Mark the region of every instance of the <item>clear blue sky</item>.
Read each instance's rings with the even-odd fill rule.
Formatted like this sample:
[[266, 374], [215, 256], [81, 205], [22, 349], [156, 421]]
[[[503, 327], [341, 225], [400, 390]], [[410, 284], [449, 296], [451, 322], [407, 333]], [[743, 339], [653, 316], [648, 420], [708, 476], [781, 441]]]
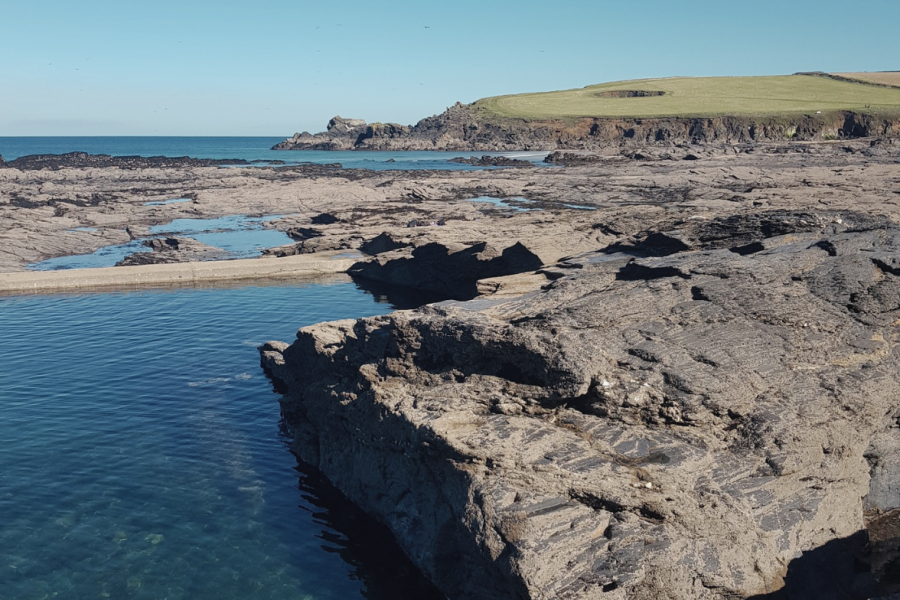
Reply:
[[267, 0], [255, 3], [226, 0], [156, 0], [149, 2], [82, 0], [0, 0], [0, 135], [289, 135], [300, 130], [319, 131], [333, 115], [407, 124], [439, 112], [456, 101], [469, 102], [492, 95], [574, 88], [606, 81], [647, 77], [786, 74], [803, 70], [848, 71], [900, 70], [900, 0], [755, 0], [674, 1], [670, 0], [489, 0], [417, 1], [395, 0]]

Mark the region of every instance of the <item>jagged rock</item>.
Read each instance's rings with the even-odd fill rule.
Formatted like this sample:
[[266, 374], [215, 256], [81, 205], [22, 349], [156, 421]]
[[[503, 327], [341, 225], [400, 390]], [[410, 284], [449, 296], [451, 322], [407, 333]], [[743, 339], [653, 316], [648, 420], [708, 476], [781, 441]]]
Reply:
[[348, 133], [355, 130], [365, 129], [367, 125], [366, 121], [361, 119], [344, 119], [339, 116], [336, 116], [330, 120], [327, 126], [327, 131], [337, 133]]
[[[282, 406], [295, 436], [294, 451], [319, 468], [356, 503], [388, 524], [407, 553], [450, 598], [526, 599], [776, 598], [853, 600], [896, 592], [898, 488], [900, 333], [900, 228], [883, 220], [860, 228], [823, 219], [808, 229], [798, 214], [736, 216], [732, 222], [700, 224], [685, 240], [717, 247], [650, 256], [605, 252], [586, 254], [563, 264], [555, 280], [524, 294], [436, 305], [374, 318], [322, 324], [301, 329], [291, 347], [270, 345], [262, 351], [263, 365], [287, 391]], [[781, 222], [801, 231], [758, 238], [764, 249], [743, 255], [710, 232], [730, 228], [746, 246], [745, 234]], [[866, 526], [874, 543], [866, 546]]]

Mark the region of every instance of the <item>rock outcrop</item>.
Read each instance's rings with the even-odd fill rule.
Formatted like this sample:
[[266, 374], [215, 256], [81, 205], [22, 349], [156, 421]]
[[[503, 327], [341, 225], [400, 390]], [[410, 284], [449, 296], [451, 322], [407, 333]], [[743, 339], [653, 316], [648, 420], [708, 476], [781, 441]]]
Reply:
[[142, 245], [150, 248], [151, 252], [136, 252], [117, 262], [115, 266], [129, 266], [155, 264], [164, 264], [179, 263], [203, 260], [212, 260], [224, 258], [228, 253], [222, 249], [204, 244], [192, 238], [178, 237], [167, 237], [165, 238], [155, 238], [143, 241]]
[[71, 168], [84, 168], [91, 167], [96, 168], [117, 167], [125, 169], [201, 167], [206, 166], [233, 165], [250, 165], [245, 159], [202, 159], [187, 157], [176, 157], [156, 156], [152, 157], [130, 156], [113, 156], [101, 154], [89, 154], [85, 152], [71, 152], [63, 154], [27, 155], [10, 161], [0, 161], [0, 167], [16, 169], [25, 171], [31, 170]]
[[898, 591], [900, 409], [896, 400], [900, 391], [900, 228], [885, 219], [852, 212], [777, 211], [718, 218], [640, 233], [614, 247], [575, 256], [543, 270], [543, 282], [525, 293], [445, 303], [368, 319], [321, 324], [301, 329], [292, 345], [272, 341], [261, 348], [263, 364], [284, 392], [283, 409], [295, 437], [293, 449], [363, 508], [389, 525], [408, 554], [450, 599], [865, 598]]
[[896, 138], [900, 133], [900, 117], [840, 110], [811, 115], [743, 117], [589, 118], [566, 120], [530, 120], [498, 117], [475, 104], [465, 105], [458, 103], [442, 113], [422, 120], [411, 126], [388, 123], [367, 124], [361, 120], [346, 120], [336, 117], [330, 121], [325, 132], [315, 134], [299, 133], [273, 147], [280, 150], [431, 150], [464, 151], [577, 150], [603, 151], [611, 148], [659, 146], [665, 147], [680, 144], [739, 144], [765, 142], [823, 140], [868, 137]]
[[511, 158], [504, 156], [493, 156], [485, 155], [480, 157], [458, 158], [454, 158], [447, 161], [452, 163], [467, 164], [474, 166], [485, 167], [506, 167], [527, 168], [535, 166], [533, 162], [524, 160]]

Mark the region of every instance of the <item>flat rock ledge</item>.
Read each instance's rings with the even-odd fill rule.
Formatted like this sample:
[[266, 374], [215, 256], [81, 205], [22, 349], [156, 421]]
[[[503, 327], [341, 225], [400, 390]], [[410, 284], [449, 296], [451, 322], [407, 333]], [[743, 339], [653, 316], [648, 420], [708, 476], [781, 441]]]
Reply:
[[359, 254], [351, 252], [332, 251], [281, 258], [259, 258], [213, 261], [202, 261], [131, 265], [97, 268], [72, 269], [51, 271], [31, 271], [0, 273], [0, 295], [99, 289], [127, 289], [205, 284], [206, 283], [279, 279], [306, 280], [345, 272], [359, 260]]
[[899, 592], [900, 488], [900, 228], [887, 221], [844, 213], [796, 218], [791, 231], [750, 224], [732, 244], [710, 229], [689, 231], [660, 251], [659, 238], [573, 257], [544, 270], [543, 284], [516, 294], [447, 302], [373, 318], [325, 323], [300, 329], [292, 345], [271, 341], [260, 348], [262, 363], [283, 393], [283, 411], [294, 435], [293, 451], [320, 470], [355, 503], [388, 525], [411, 558], [450, 599], [870, 598]]

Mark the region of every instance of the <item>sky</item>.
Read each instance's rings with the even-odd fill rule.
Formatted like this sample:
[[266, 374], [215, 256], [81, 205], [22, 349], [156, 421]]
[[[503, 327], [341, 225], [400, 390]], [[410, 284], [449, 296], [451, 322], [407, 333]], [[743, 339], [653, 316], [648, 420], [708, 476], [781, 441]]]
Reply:
[[900, 70], [900, 3], [896, 0], [819, 0], [717, 0], [713, 1], [633, 0], [459, 0], [439, 2], [395, 0], [267, 0], [257, 3], [224, 0], [156, 0], [149, 2], [90, 0], [0, 0], [0, 136], [175, 135], [198, 136], [288, 136], [300, 131], [320, 132], [332, 116], [408, 124], [438, 113], [457, 101], [468, 103], [487, 96], [575, 88], [608, 81], [651, 77], [772, 75], [814, 70], [834, 72]]

